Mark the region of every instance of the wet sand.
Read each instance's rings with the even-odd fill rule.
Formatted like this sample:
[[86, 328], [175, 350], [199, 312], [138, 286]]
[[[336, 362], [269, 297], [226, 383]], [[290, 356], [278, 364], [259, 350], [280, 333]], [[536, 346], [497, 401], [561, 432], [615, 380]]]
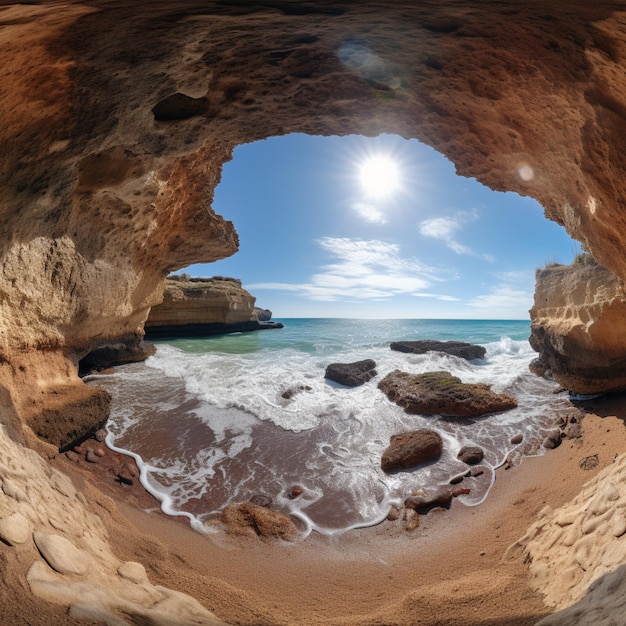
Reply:
[[[156, 511], [156, 501], [135, 485], [129, 486], [111, 480], [111, 472], [98, 464], [79, 464], [60, 457], [53, 461], [72, 473], [107, 526], [115, 553], [120, 559], [144, 562], [151, 582], [189, 593], [227, 623], [252, 625], [297, 624], [317, 625], [457, 625], [472, 626], [533, 624], [552, 611], [545, 606], [542, 596], [530, 589], [527, 566], [518, 558], [505, 557], [506, 549], [523, 535], [545, 506], [558, 507], [572, 499], [586, 482], [609, 464], [623, 451], [626, 396], [615, 396], [586, 403], [582, 439], [565, 440], [560, 447], [539, 457], [525, 459], [520, 466], [498, 470], [495, 485], [484, 505], [469, 508], [454, 501], [450, 510], [436, 509], [421, 517], [418, 529], [406, 531], [401, 519], [330, 538], [313, 533], [306, 540], [292, 544], [265, 542], [259, 539], [234, 538], [220, 532], [205, 537], [189, 528], [187, 520], [170, 518]], [[597, 453], [599, 464], [593, 469], [580, 468], [581, 459]]]

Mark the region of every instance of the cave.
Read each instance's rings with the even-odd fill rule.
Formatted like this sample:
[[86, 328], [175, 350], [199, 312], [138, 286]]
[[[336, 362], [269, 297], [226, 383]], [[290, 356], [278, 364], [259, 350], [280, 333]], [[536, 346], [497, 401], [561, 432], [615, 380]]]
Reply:
[[[623, 204], [626, 125], [624, 3], [610, 1], [597, 6], [580, 0], [547, 3], [530, 0], [359, 3], [318, 0], [197, 1], [73, 0], [63, 4], [45, 0], [1, 7], [3, 79], [0, 85], [1, 140], [0, 319], [0, 400], [4, 453], [16, 468], [36, 463], [22, 447], [27, 443], [49, 459], [55, 453], [34, 437], [37, 421], [65, 398], [70, 406], [106, 406], [106, 399], [86, 392], [78, 377], [79, 361], [102, 346], [139, 342], [150, 307], [160, 301], [165, 275], [186, 266], [221, 259], [237, 250], [238, 238], [233, 225], [212, 211], [213, 191], [236, 145], [295, 132], [322, 135], [393, 133], [425, 142], [453, 161], [460, 175], [471, 177], [493, 189], [532, 196], [544, 207], [546, 217], [562, 225], [605, 270], [613, 287], [610, 304], [620, 303], [626, 271]], [[54, 484], [54, 493], [75, 493], [54, 470], [37, 465], [39, 482]], [[621, 344], [603, 347], [624, 386], [624, 350]], [[44, 598], [51, 580], [35, 567], [29, 582]], [[143, 580], [141, 572], [126, 563], [124, 580]], [[35, 532], [38, 549], [44, 554], [51, 544]], [[612, 307], [608, 329], [623, 319]], [[603, 381], [607, 371], [587, 371]]]

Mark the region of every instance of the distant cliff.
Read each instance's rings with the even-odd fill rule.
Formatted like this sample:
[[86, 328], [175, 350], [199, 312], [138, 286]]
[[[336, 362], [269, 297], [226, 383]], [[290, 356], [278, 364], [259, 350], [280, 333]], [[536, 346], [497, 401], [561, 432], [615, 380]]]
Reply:
[[593, 261], [589, 255], [581, 255], [576, 263], [568, 266], [552, 266], [537, 272], [534, 304], [530, 312], [532, 322], [530, 344], [540, 355], [531, 364], [531, 369], [539, 374], [549, 373], [562, 385], [571, 391], [583, 394], [596, 393], [626, 389], [626, 300], [623, 282], [607, 269]]
[[145, 324], [146, 337], [204, 335], [282, 327], [282, 325], [258, 320], [255, 304], [256, 298], [243, 288], [239, 279], [219, 277], [207, 278], [190, 278], [183, 275], [168, 278], [165, 285], [162, 303], [153, 307]]

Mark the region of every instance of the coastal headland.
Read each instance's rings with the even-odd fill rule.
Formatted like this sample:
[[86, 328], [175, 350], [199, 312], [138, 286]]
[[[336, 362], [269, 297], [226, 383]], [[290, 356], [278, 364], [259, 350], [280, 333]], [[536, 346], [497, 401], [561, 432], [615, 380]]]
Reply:
[[[623, 282], [626, 277], [626, 245], [622, 201], [626, 191], [625, 3], [504, 1], [496, 5], [465, 2], [231, 2], [107, 0], [46, 1], [1, 6], [0, 135], [0, 538], [2, 620], [11, 624], [157, 623], [164, 624], [535, 624], [603, 624], [622, 614], [624, 575], [624, 467]], [[455, 164], [459, 174], [473, 177], [492, 188], [531, 195], [544, 206], [546, 217], [564, 226], [602, 269], [581, 271], [569, 284], [563, 269], [541, 271], [533, 313], [533, 343], [540, 353], [536, 369], [576, 392], [610, 391], [616, 394], [584, 406], [583, 436], [521, 466], [501, 470], [488, 506], [430, 513], [412, 535], [388, 523], [351, 533], [338, 541], [318, 537], [288, 545], [194, 533], [184, 523], [128, 505], [123, 481], [112, 486], [58, 451], [69, 443], [95, 435], [108, 416], [108, 394], [79, 380], [80, 363], [96, 351], [120, 346], [141, 359], [145, 320], [162, 297], [166, 275], [185, 266], [231, 256], [239, 247], [235, 228], [210, 208], [223, 166], [237, 145], [291, 132], [329, 135], [394, 133], [432, 145]]]

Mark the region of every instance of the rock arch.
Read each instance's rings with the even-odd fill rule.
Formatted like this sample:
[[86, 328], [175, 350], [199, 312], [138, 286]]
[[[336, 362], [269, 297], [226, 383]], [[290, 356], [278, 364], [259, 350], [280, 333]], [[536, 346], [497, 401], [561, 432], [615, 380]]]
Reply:
[[349, 2], [266, 0], [254, 2], [154, 1], [148, 6], [137, 0], [79, 0], [61, 5], [52, 2], [8, 7], [1, 12], [3, 76], [0, 92], [2, 170], [0, 252], [0, 375], [9, 392], [22, 379], [36, 380], [36, 389], [74, 378], [77, 359], [100, 344], [137, 339], [150, 306], [158, 301], [165, 273], [194, 262], [215, 260], [235, 252], [238, 242], [234, 228], [209, 208], [222, 166], [236, 145], [284, 133], [335, 134], [392, 132], [429, 143], [453, 161], [461, 175], [472, 176], [492, 188], [534, 196], [545, 208], [547, 217], [558, 222], [619, 277], [626, 277], [623, 212], [626, 118], [623, 29], [626, 18], [621, 1], [591, 7], [582, 1], [554, 3], [507, 1], [486, 5], [473, 2]]

